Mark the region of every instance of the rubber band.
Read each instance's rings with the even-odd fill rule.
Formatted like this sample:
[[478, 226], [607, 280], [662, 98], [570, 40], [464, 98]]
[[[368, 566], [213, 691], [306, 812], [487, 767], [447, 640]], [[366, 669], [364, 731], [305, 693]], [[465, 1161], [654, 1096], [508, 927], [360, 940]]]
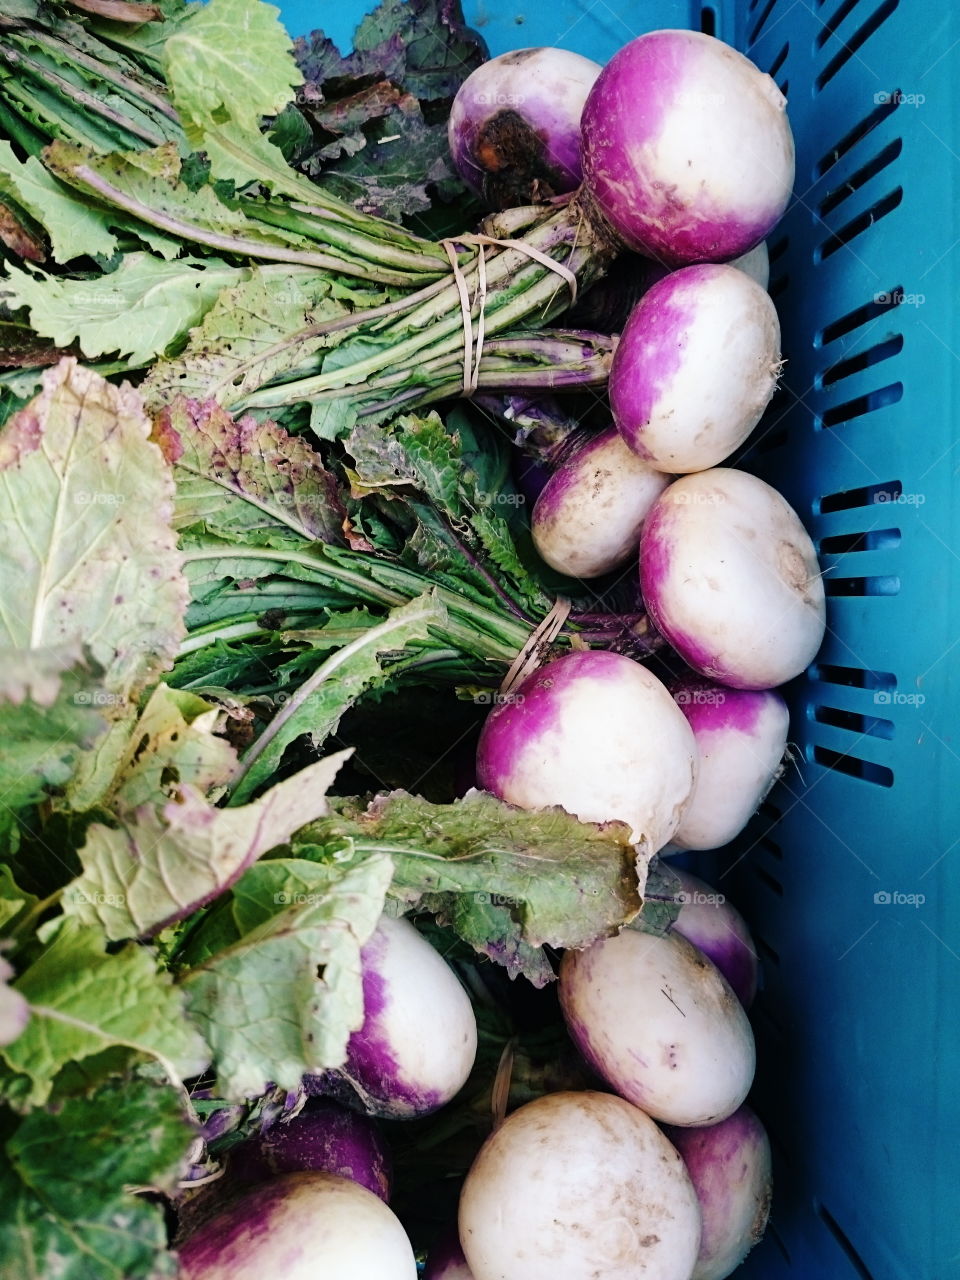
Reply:
[[508, 698], [514, 689], [542, 663], [543, 656], [556, 639], [565, 624], [571, 610], [571, 602], [563, 597], [558, 597], [551, 610], [532, 633], [511, 665], [498, 690], [498, 698]]
[[[483, 234], [465, 233], [460, 236], [440, 240], [448, 256], [459, 296], [464, 333], [463, 397], [470, 398], [478, 388], [485, 329], [485, 304], [487, 293], [486, 259], [485, 248], [491, 246], [517, 250], [560, 276], [569, 285], [572, 305], [576, 301], [578, 290], [577, 278], [571, 269], [521, 240], [500, 239]], [[477, 259], [478, 286], [476, 298], [471, 302], [464, 272], [460, 265], [456, 250], [456, 245], [475, 245], [480, 250]], [[478, 307], [477, 336], [474, 344], [472, 314], [474, 305]]]

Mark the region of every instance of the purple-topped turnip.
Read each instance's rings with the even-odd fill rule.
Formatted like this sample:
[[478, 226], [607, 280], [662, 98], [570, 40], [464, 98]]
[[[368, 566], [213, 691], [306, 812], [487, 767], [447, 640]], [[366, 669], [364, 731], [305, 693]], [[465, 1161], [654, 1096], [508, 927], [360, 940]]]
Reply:
[[256, 1137], [248, 1139], [231, 1150], [228, 1159], [228, 1180], [252, 1184], [283, 1174], [301, 1171], [327, 1172], [351, 1179], [388, 1202], [391, 1185], [391, 1159], [386, 1143], [377, 1125], [370, 1117], [348, 1109], [329, 1099], [310, 1099], [302, 1110], [290, 1120], [281, 1120]]
[[690, 1280], [723, 1280], [732, 1274], [763, 1235], [769, 1215], [772, 1192], [771, 1152], [767, 1134], [758, 1118], [746, 1105], [726, 1120], [714, 1126], [686, 1129], [665, 1127], [665, 1132], [682, 1157], [697, 1193], [702, 1215], [702, 1234], [699, 1255]]
[[582, 579], [592, 579], [626, 563], [638, 550], [643, 522], [654, 501], [672, 480], [630, 449], [615, 429], [610, 427], [567, 455], [544, 485], [532, 512], [531, 527], [534, 545], [544, 561], [559, 572]]
[[448, 123], [448, 138], [452, 159], [461, 176], [492, 208], [501, 209], [533, 203], [575, 190], [582, 180], [580, 153], [580, 117], [589, 91], [601, 70], [600, 65], [578, 54], [557, 48], [542, 47], [517, 50], [495, 57], [474, 70], [462, 84], [454, 100]]
[[454, 1227], [444, 1234], [430, 1250], [423, 1273], [422, 1280], [475, 1280], [466, 1260], [460, 1241], [458, 1230]]
[[352, 1180], [325, 1173], [303, 1172], [284, 1175], [249, 1190], [179, 1244], [179, 1280], [309, 1280], [325, 1277], [347, 1277], [351, 1280], [416, 1280], [417, 1270], [412, 1247], [398, 1219], [378, 1197]]
[[638, 303], [625, 326], [613, 358], [609, 381], [610, 406], [618, 430], [630, 448], [653, 466], [669, 473], [698, 472], [722, 462], [739, 447], [758, 423], [775, 390], [781, 365], [779, 320], [773, 302], [763, 288], [734, 265], [702, 264], [674, 271], [652, 287]]
[[428, 1114], [451, 1100], [467, 1081], [477, 1050], [477, 1025], [470, 1000], [453, 971], [408, 920], [383, 916], [361, 953], [364, 1002], [364, 1023], [350, 1038], [346, 1063], [337, 1074], [348, 1082], [370, 1114], [399, 1120]]
[[748, 690], [727, 688], [705, 678], [693, 675], [681, 678], [672, 688], [673, 696], [689, 722], [697, 740], [700, 767], [693, 797], [670, 844], [673, 849], [706, 850], [722, 847], [740, 833], [782, 772], [789, 728], [789, 711], [783, 698], [773, 690]]
[[477, 776], [480, 786], [508, 802], [530, 811], [558, 805], [587, 822], [623, 821], [630, 827], [632, 840], [649, 856], [665, 845], [678, 826], [693, 789], [697, 769], [696, 746], [691, 728], [662, 683], [648, 670], [627, 657], [604, 651], [573, 652], [533, 672], [488, 715], [478, 744]]
[[560, 999], [568, 1030], [585, 1057], [618, 1094], [656, 1119], [683, 1126], [712, 1124], [728, 1117], [742, 1104], [752, 1083], [755, 1064], [754, 1038], [742, 1004], [714, 964], [677, 932], [658, 935], [627, 929], [615, 938], [601, 940], [582, 952], [566, 951], [560, 969]]
[[661, 494], [645, 521], [640, 548], [641, 583], [645, 604], [656, 626], [692, 669], [727, 686], [748, 689], [772, 689], [799, 675], [818, 652], [825, 630], [825, 595], [814, 546], [795, 511], [778, 491], [749, 473], [731, 468], [715, 468], [679, 478]]
[[674, 869], [680, 881], [681, 909], [671, 928], [689, 941], [714, 964], [729, 984], [745, 1009], [749, 1009], [758, 989], [759, 961], [750, 932], [742, 916], [728, 900], [704, 881], [686, 871]]
[[794, 179], [794, 149], [784, 98], [774, 81], [739, 52], [710, 36], [691, 30], [661, 30], [638, 37], [619, 50], [601, 72], [586, 101], [581, 122], [583, 169], [590, 195], [625, 245], [671, 265], [705, 261], [724, 262], [743, 254], [759, 243], [782, 216], [789, 200]]
[[699, 1247], [701, 1214], [693, 1187], [680, 1156], [651, 1119], [639, 1109], [610, 1094], [589, 1091], [549, 1094], [515, 1110], [483, 1146], [464, 1182], [459, 1209], [459, 1234], [473, 1280], [670, 1280], [689, 1280]]

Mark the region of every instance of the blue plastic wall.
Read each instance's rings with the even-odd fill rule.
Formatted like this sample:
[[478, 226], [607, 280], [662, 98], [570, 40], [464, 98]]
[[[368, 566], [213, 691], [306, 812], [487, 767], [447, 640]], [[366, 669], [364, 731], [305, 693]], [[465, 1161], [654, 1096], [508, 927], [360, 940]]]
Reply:
[[[468, 0], [468, 16], [494, 51], [554, 43], [604, 62], [627, 39], [655, 27], [688, 26], [710, 30], [746, 51], [786, 91], [798, 149], [796, 199], [771, 240], [772, 284], [784, 330], [785, 388], [762, 427], [748, 464], [776, 483], [801, 512], [820, 548], [829, 600], [828, 636], [818, 664], [792, 690], [796, 762], [737, 851], [704, 865], [751, 921], [763, 959], [765, 984], [755, 1010], [760, 1067], [754, 1101], [774, 1137], [777, 1185], [772, 1229], [739, 1274], [747, 1280], [947, 1280], [960, 1276], [960, 702], [960, 529], [958, 523], [960, 308], [960, 10], [913, 0], [769, 0], [706, 8], [676, 0]], [[327, 8], [289, 0], [283, 16], [294, 34], [321, 25], [346, 48], [363, 0]]]

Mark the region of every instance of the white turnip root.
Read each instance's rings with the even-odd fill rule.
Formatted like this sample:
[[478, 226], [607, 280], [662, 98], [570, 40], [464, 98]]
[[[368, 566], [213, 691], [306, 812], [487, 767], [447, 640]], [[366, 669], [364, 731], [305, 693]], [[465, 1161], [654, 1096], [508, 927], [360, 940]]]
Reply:
[[736, 1270], [749, 1251], [762, 1237], [768, 1220], [772, 1193], [771, 1154], [769, 1140], [759, 1118], [744, 1105], [725, 1121], [710, 1127], [685, 1129], [666, 1127], [665, 1131], [683, 1159], [695, 1187], [700, 1204], [703, 1224], [700, 1251], [691, 1280], [723, 1280]]
[[599, 433], [563, 461], [547, 481], [534, 506], [531, 522], [532, 539], [541, 558], [559, 572], [582, 579], [595, 578], [627, 562], [638, 550], [643, 522], [654, 501], [670, 482], [670, 478], [632, 451], [614, 428]]
[[448, 139], [452, 159], [461, 176], [492, 208], [500, 209], [526, 204], [575, 190], [581, 182], [580, 119], [587, 94], [600, 72], [600, 65], [578, 54], [557, 48], [544, 47], [515, 50], [492, 58], [474, 70], [462, 84], [454, 100], [448, 123]]
[[749, 251], [767, 235], [786, 209], [794, 179], [794, 149], [784, 98], [774, 81], [739, 52], [710, 36], [690, 30], [660, 30], [638, 37], [620, 49], [603, 69], [588, 96], [581, 121], [583, 168], [588, 192], [626, 245], [668, 264], [727, 261]]
[[710, 959], [729, 984], [745, 1009], [749, 1009], [758, 989], [759, 961], [750, 932], [742, 916], [728, 900], [705, 882], [687, 871], [674, 869], [679, 880], [682, 906], [671, 928], [684, 937]]
[[318, 1276], [343, 1277], [352, 1280], [416, 1280], [417, 1270], [411, 1245], [398, 1219], [378, 1197], [351, 1180], [326, 1173], [302, 1172], [285, 1175], [251, 1189], [206, 1223], [179, 1247], [179, 1280], [285, 1280], [317, 1280]]
[[477, 1047], [477, 1026], [471, 1002], [451, 968], [407, 920], [383, 917], [362, 951], [364, 1008], [364, 1024], [349, 1039], [347, 1061], [339, 1074], [351, 1084], [370, 1113], [387, 1118], [400, 1119], [427, 1114], [448, 1102], [463, 1086], [473, 1065]]
[[535, 671], [487, 717], [478, 745], [477, 776], [480, 786], [512, 804], [530, 811], [558, 805], [587, 822], [623, 821], [631, 827], [631, 838], [648, 855], [663, 847], [677, 829], [694, 786], [697, 764], [695, 742], [690, 726], [664, 686], [652, 673], [631, 659], [605, 651], [573, 652]]
[[769, 690], [800, 674], [817, 653], [825, 631], [825, 599], [815, 549], [796, 512], [774, 488], [746, 472], [729, 468], [715, 468], [679, 478], [662, 493], [646, 519], [639, 552], [644, 601], [657, 627], [694, 670], [729, 687]]
[[560, 969], [560, 999], [569, 1032], [585, 1057], [618, 1094], [658, 1120], [685, 1126], [716, 1123], [733, 1113], [743, 1102], [753, 1081], [755, 1053], [752, 1031], [741, 1003], [717, 968], [687, 940], [673, 931], [661, 936], [628, 929], [615, 938], [602, 940], [582, 952], [566, 951]]
[[773, 690], [743, 690], [727, 688], [699, 676], [682, 677], [672, 688], [674, 698], [692, 726], [697, 742], [700, 766], [693, 797], [671, 842], [671, 849], [704, 850], [719, 848], [735, 838], [743, 829], [781, 773], [789, 729], [789, 711], [782, 697]]
[[731, 455], [755, 428], [775, 390], [781, 364], [779, 323], [775, 307], [764, 289], [735, 265], [704, 264], [675, 271], [650, 288], [631, 313], [614, 354], [609, 380], [610, 405], [616, 425], [625, 442], [645, 461], [665, 472], [686, 473], [713, 467]]
[[653, 1122], [638, 1109], [611, 1094], [586, 1092], [548, 1094], [514, 1111], [483, 1146], [464, 1183], [459, 1210], [459, 1235], [474, 1280], [663, 1280], [689, 1280], [699, 1247], [700, 1225], [697, 1199], [680, 1157]]

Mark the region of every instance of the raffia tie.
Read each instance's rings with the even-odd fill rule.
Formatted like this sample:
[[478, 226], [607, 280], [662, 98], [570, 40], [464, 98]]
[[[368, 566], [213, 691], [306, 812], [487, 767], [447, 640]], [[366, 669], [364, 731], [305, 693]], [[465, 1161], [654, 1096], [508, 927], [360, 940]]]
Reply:
[[[440, 241], [448, 256], [459, 295], [464, 329], [464, 349], [463, 396], [471, 397], [477, 389], [483, 347], [487, 285], [485, 247], [492, 246], [517, 250], [556, 273], [569, 285], [572, 303], [576, 301], [578, 285], [575, 274], [565, 265], [556, 261], [541, 251], [520, 240], [495, 238], [481, 234], [466, 233], [460, 236]], [[477, 297], [471, 302], [464, 273], [459, 263], [456, 245], [476, 245], [480, 249], [477, 260], [478, 274]], [[472, 313], [475, 305], [478, 309], [476, 340], [474, 343]]]
[[498, 691], [498, 697], [507, 698], [518, 685], [542, 663], [544, 655], [556, 639], [563, 627], [571, 610], [571, 601], [559, 596], [550, 611], [531, 634], [511, 665], [502, 682]]

